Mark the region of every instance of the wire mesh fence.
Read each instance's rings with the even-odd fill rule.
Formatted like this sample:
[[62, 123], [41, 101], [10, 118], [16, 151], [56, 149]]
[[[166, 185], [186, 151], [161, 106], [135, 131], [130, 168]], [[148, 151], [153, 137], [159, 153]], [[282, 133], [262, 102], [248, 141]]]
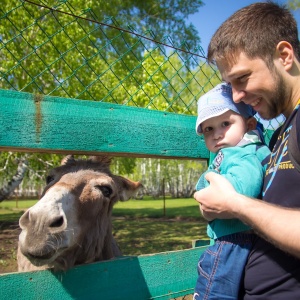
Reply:
[[[4, 0], [0, 8], [0, 56], [1, 60], [0, 73], [0, 88], [54, 96], [108, 102], [171, 112], [196, 115], [196, 104], [199, 97], [221, 81], [217, 69], [206, 63], [205, 54], [200, 46], [192, 51], [183, 41], [180, 48], [176, 48], [171, 39], [167, 37], [162, 41], [155, 41], [151, 30], [138, 34], [130, 27], [122, 29], [115, 18], [109, 18], [100, 23], [92, 8], [77, 11], [72, 5], [72, 1], [63, 0], [33, 2], [29, 1], [16, 0], [10, 1]], [[267, 127], [272, 130], [277, 124], [273, 122], [268, 122]]]

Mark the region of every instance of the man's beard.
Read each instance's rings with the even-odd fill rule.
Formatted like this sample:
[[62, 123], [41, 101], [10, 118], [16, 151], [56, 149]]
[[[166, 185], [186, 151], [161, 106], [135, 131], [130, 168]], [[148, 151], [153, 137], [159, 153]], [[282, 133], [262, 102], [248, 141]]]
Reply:
[[263, 119], [270, 120], [277, 117], [282, 113], [284, 112], [284, 109], [286, 105], [285, 103], [289, 98], [287, 91], [286, 85], [281, 74], [279, 74], [277, 70], [275, 68], [270, 72], [272, 72], [275, 84], [274, 85], [274, 90], [267, 104], [269, 109], [268, 110], [265, 114], [263, 113], [260, 115]]

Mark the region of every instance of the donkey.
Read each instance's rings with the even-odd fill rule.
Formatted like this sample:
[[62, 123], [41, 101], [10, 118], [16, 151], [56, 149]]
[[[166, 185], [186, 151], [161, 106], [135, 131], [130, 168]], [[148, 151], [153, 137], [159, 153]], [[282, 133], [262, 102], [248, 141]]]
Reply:
[[122, 255], [112, 234], [112, 207], [118, 200], [125, 201], [135, 194], [143, 185], [139, 182], [135, 182], [121, 176], [113, 175], [109, 168], [112, 159], [105, 157], [91, 157], [87, 160], [75, 160], [73, 156], [67, 156], [62, 161], [61, 166], [52, 169], [46, 179], [47, 183], [40, 200], [23, 214], [18, 222], [22, 230], [19, 237], [18, 252], [18, 271], [28, 271], [52, 268], [56, 270], [66, 270], [76, 265], [85, 264], [103, 260], [107, 260]]

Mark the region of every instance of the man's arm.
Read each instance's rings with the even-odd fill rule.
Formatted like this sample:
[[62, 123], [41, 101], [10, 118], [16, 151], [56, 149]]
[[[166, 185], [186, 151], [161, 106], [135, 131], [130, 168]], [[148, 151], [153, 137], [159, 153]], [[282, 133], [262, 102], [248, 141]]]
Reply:
[[214, 173], [210, 173], [205, 177], [210, 182], [210, 186], [194, 194], [195, 199], [201, 204], [201, 208], [203, 212], [204, 217], [213, 218], [237, 218], [249, 225], [261, 236], [272, 243], [279, 248], [295, 256], [300, 258], [300, 209], [289, 209], [273, 205], [260, 200], [252, 199], [237, 193], [232, 186], [226, 179], [219, 175]]

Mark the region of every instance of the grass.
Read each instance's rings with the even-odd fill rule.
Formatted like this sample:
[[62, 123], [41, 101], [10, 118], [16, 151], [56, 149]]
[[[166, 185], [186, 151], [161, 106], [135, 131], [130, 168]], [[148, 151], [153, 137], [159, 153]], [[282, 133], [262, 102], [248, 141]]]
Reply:
[[[207, 239], [206, 232], [206, 222], [200, 215], [197, 203], [194, 199], [166, 199], [165, 204], [165, 210], [163, 199], [152, 199], [147, 197], [143, 200], [131, 200], [124, 202], [118, 202], [113, 209], [113, 233], [122, 251], [123, 255], [137, 255], [179, 250], [191, 248], [193, 240], [202, 239]], [[16, 208], [16, 201], [10, 200], [0, 202], [0, 233], [6, 238], [0, 239], [0, 250], [2, 254], [6, 253], [0, 260], [0, 273], [16, 271], [16, 249], [19, 230], [17, 225], [17, 221], [26, 209], [36, 203], [36, 200], [19, 200]]]
[[38, 200], [7, 200], [9, 201], [4, 201], [0, 203], [0, 209], [18, 210], [24, 210], [34, 205], [37, 201]]
[[[153, 199], [149, 197], [146, 197], [142, 200], [137, 200], [133, 199], [123, 202], [118, 202], [113, 209], [113, 216], [117, 217], [144, 218], [164, 218], [187, 219], [199, 219], [200, 215], [197, 202], [191, 198], [183, 198], [175, 199], [167, 198], [164, 203], [164, 199]], [[0, 221], [8, 219], [13, 220], [13, 219], [17, 220], [22, 213], [28, 208], [34, 205], [38, 200], [20, 200], [16, 202], [15, 200], [8, 200], [0, 203]]]
[[13, 200], [10, 200], [6, 201], [0, 202], [0, 222], [12, 222], [17, 221], [27, 208], [28, 208], [34, 205], [37, 201], [38, 200], [21, 200], [17, 201]]
[[196, 221], [186, 221], [153, 219], [149, 220], [141, 219], [113, 219], [113, 233], [124, 255], [137, 255], [154, 253], [179, 250], [191, 248], [193, 240], [202, 239], [207, 239], [206, 233], [206, 222]]
[[143, 200], [130, 200], [126, 202], [118, 202], [113, 209], [113, 214], [114, 220], [113, 222], [114, 234], [124, 254], [138, 255], [148, 253], [152, 253], [178, 250], [190, 248], [193, 240], [202, 239], [207, 239], [206, 232], [206, 221], [200, 215], [198, 203], [193, 199], [166, 199], [165, 204], [165, 210], [163, 199], [153, 199], [145, 197]]
[[191, 218], [199, 219], [200, 215], [198, 206], [197, 202], [193, 199], [188, 198], [188, 199], [183, 198], [177, 199], [171, 199], [169, 198], [165, 200], [165, 210], [164, 207], [164, 203], [163, 199], [151, 199], [146, 197], [142, 200], [131, 200], [124, 202], [119, 202], [114, 206], [113, 213], [114, 216], [119, 216], [141, 218], [159, 218], [163, 217], [180, 219]]

